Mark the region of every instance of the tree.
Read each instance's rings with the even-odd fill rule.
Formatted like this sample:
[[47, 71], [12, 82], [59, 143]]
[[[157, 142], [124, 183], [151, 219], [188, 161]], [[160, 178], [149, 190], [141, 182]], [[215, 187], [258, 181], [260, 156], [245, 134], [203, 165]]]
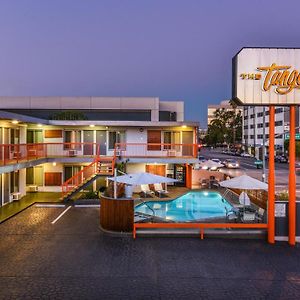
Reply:
[[62, 112], [58, 112], [50, 116], [49, 117], [50, 120], [87, 120], [87, 118], [84, 113], [83, 113], [80, 111], [60, 111]]
[[222, 144], [226, 143], [227, 145], [231, 144], [235, 144], [237, 142], [241, 142], [242, 138], [242, 118], [241, 111], [237, 110], [235, 106], [233, 110], [217, 109], [214, 113], [214, 118], [208, 126], [208, 129], [205, 141], [208, 145], [215, 145]]
[[[296, 153], [296, 157], [299, 158], [300, 156], [300, 141], [296, 141], [296, 147], [295, 151]], [[284, 149], [287, 150], [288, 154], [289, 152], [289, 140], [285, 140], [284, 143]]]

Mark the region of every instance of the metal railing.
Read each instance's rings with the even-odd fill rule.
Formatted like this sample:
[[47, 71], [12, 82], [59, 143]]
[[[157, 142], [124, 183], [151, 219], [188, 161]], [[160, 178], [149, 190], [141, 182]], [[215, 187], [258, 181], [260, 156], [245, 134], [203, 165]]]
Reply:
[[70, 178], [63, 183], [61, 187], [62, 189], [62, 194], [63, 198], [66, 195], [75, 188], [76, 188], [81, 185], [94, 175], [97, 173], [98, 163], [98, 158], [96, 158], [93, 162], [86, 166], [81, 170], [75, 174]]
[[178, 158], [183, 157], [191, 157], [196, 158], [198, 153], [198, 144], [182, 144], [160, 143], [115, 143], [115, 156], [127, 158], [125, 157], [149, 157], [147, 158], [153, 157], [170, 158], [174, 157]]
[[94, 157], [98, 155], [100, 147], [98, 143], [36, 143], [32, 144], [0, 144], [0, 165], [4, 166], [5, 165], [12, 164], [34, 160], [42, 158], [72, 157]]

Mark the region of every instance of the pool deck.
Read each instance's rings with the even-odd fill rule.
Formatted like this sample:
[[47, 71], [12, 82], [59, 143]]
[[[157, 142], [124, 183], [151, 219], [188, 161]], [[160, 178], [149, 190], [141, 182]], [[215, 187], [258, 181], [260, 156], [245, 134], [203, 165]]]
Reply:
[[192, 190], [185, 187], [168, 187], [168, 195], [164, 197], [161, 197], [161, 198], [155, 195], [154, 195], [151, 197], [141, 197], [138, 193], [134, 193], [133, 196], [134, 201], [135, 199], [135, 204], [137, 205], [143, 202], [156, 201], [170, 201], [175, 199]]
[[[59, 203], [61, 202], [60, 198], [62, 193], [56, 192], [37, 192], [35, 193], [27, 193], [27, 195], [23, 197], [19, 200], [8, 203], [0, 207], [0, 223], [8, 219], [24, 210], [29, 207], [35, 203]], [[189, 189], [184, 187], [170, 187], [168, 189], [169, 193], [167, 197], [161, 198], [154, 196], [151, 198], [141, 198], [145, 201], [169, 201], [175, 199], [189, 191]], [[139, 194], [134, 194], [134, 198], [136, 199], [140, 198]], [[136, 204], [141, 203], [137, 200]]]

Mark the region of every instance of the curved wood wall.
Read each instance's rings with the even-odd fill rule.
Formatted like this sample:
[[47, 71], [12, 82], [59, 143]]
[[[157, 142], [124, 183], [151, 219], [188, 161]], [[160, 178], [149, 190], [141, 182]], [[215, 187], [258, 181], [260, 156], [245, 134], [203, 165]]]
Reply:
[[101, 196], [100, 201], [101, 204], [100, 209], [100, 223], [102, 228], [106, 230], [114, 231], [119, 232], [130, 232], [133, 230], [134, 214], [134, 203], [133, 199], [115, 199]]

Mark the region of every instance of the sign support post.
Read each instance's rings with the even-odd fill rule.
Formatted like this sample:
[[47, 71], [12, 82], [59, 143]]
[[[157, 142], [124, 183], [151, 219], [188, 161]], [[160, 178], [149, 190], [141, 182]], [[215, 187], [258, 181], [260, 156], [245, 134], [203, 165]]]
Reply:
[[291, 106], [290, 107], [290, 128], [289, 151], [289, 209], [288, 213], [289, 223], [289, 238], [288, 240], [290, 245], [294, 246], [295, 244], [296, 228], [296, 186], [295, 163], [295, 110], [295, 106], [293, 105]]
[[275, 162], [274, 158], [275, 154], [275, 106], [270, 104], [269, 109], [269, 163], [268, 186], [268, 242], [274, 245], [275, 241]]

